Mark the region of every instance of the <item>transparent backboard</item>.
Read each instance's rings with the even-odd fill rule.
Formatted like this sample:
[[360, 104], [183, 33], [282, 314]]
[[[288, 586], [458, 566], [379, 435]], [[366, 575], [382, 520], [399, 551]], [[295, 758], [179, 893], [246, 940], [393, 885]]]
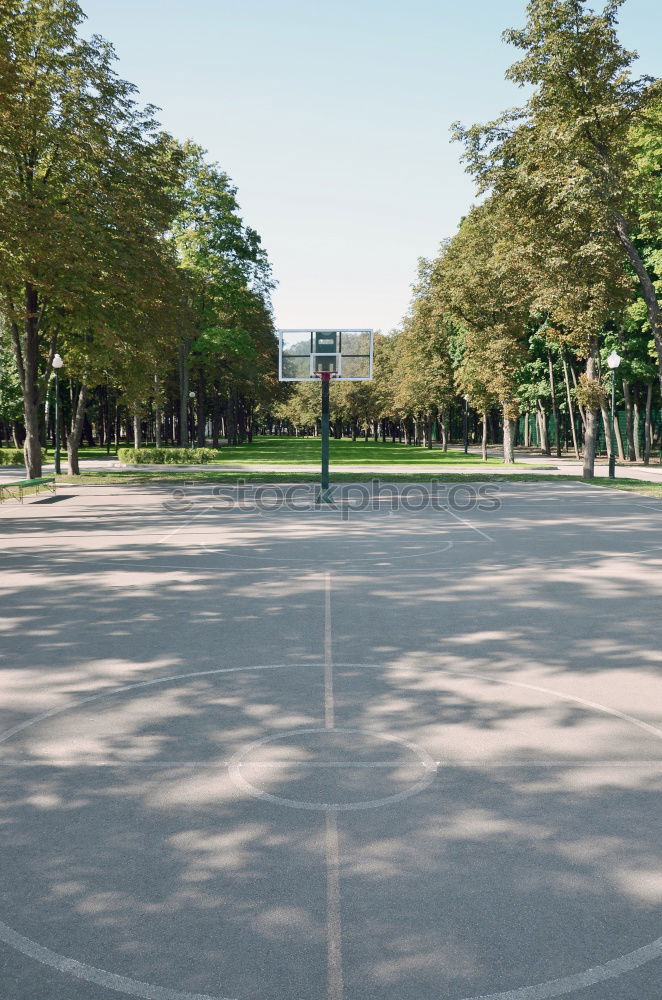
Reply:
[[331, 372], [336, 379], [347, 381], [368, 380], [372, 378], [373, 356], [373, 330], [342, 329], [334, 330], [309, 329], [305, 330], [279, 330], [279, 380], [284, 381], [306, 381], [316, 378], [321, 372]]

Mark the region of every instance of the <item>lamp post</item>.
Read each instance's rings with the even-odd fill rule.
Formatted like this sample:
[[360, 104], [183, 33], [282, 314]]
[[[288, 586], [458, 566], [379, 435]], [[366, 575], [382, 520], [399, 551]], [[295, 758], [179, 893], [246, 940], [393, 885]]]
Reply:
[[61, 472], [60, 457], [60, 422], [59, 399], [59, 369], [63, 367], [64, 362], [60, 355], [56, 353], [52, 360], [52, 366], [55, 372], [55, 455], [54, 453], [55, 474], [59, 476]]
[[620, 364], [622, 359], [614, 349], [607, 359], [607, 364], [611, 372], [611, 415], [610, 428], [611, 446], [609, 460], [609, 478], [615, 478], [615, 385], [616, 371]]
[[468, 454], [468, 410], [469, 398], [468, 394], [463, 396], [465, 406], [464, 407], [464, 455]]
[[188, 445], [192, 446], [194, 442], [195, 428], [195, 403], [196, 395], [195, 391], [189, 391], [190, 407], [190, 419], [189, 438]]

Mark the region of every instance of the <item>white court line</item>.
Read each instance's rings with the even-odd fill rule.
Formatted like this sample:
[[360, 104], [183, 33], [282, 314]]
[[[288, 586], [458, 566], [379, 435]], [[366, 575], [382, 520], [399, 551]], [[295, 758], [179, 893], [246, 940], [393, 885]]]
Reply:
[[[219, 996], [210, 997], [170, 990], [110, 973], [56, 953], [19, 934], [0, 920], [0, 939], [21, 953], [59, 971], [124, 994], [155, 1000], [221, 1000]], [[462, 1000], [544, 1000], [551, 997], [565, 996], [592, 985], [613, 979], [662, 957], [662, 937], [646, 945], [620, 957], [576, 974], [509, 991], [476, 996]], [[244, 670], [275, 669], [296, 666], [292, 664], [274, 664], [270, 665], [200, 671], [135, 683], [96, 694], [41, 714], [0, 735], [0, 743], [28, 727], [102, 697], [190, 678], [215, 674], [229, 674]], [[456, 676], [482, 679], [500, 685], [507, 685], [542, 692], [566, 701], [575, 702], [627, 721], [662, 739], [662, 730], [606, 706], [539, 686], [472, 672], [451, 670], [443, 672]], [[379, 664], [342, 664], [343, 667], [378, 667]], [[329, 1000], [342, 1000], [342, 994], [337, 994]], [[342, 979], [335, 978], [335, 986], [342, 985]], [[327, 898], [339, 899], [339, 895]]]
[[214, 997], [207, 994], [193, 994], [165, 988], [119, 975], [94, 967], [57, 953], [20, 934], [7, 925], [0, 921], [0, 939], [20, 953], [60, 972], [100, 986], [105, 989], [148, 1000], [227, 1000], [227, 998]]
[[341, 943], [341, 906], [339, 838], [336, 811], [327, 811], [326, 815], [326, 857], [327, 879], [327, 962], [328, 984], [328, 1000], [343, 1000], [344, 988]]
[[[340, 876], [340, 859], [337, 814], [336, 810], [328, 810], [325, 814], [325, 839], [327, 898], [327, 994], [328, 1000], [343, 1000], [344, 988], [342, 953], [341, 899]], [[324, 708], [326, 729], [334, 729], [335, 715], [333, 683], [332, 630], [332, 614], [331, 599], [332, 587], [331, 574], [327, 570], [324, 579]]]
[[165, 535], [156, 540], [156, 544], [162, 544], [178, 533], [192, 523], [196, 518], [211, 508], [208, 505], [197, 512], [183, 524], [178, 525], [178, 526]]
[[459, 522], [476, 532], [488, 541], [494, 543], [495, 541], [492, 537], [478, 528], [470, 522], [449, 509], [446, 511]]
[[324, 702], [325, 726], [328, 730], [333, 728], [335, 719], [333, 681], [332, 642], [331, 609], [331, 575], [328, 571], [325, 575], [325, 601], [324, 624]]

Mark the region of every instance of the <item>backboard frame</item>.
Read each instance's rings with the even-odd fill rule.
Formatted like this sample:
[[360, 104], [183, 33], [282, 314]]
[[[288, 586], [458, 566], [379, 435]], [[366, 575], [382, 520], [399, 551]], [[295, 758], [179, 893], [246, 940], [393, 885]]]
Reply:
[[[315, 369], [316, 358], [332, 357], [336, 359], [337, 372], [333, 372], [334, 380], [355, 382], [372, 380], [373, 376], [374, 348], [374, 330], [359, 328], [338, 328], [332, 329], [307, 328], [303, 329], [281, 329], [277, 331], [279, 347], [279, 369], [278, 373], [279, 381], [286, 382], [307, 382], [319, 377]], [[353, 354], [344, 354], [346, 358], [361, 358], [368, 361], [369, 374], [359, 376], [343, 375], [342, 370], [342, 334], [360, 334], [369, 336], [369, 353]], [[296, 336], [309, 336], [310, 351], [295, 355], [284, 355], [284, 337]], [[303, 369], [305, 359], [310, 359], [306, 375], [290, 376], [283, 374], [283, 356], [301, 360]], [[340, 350], [325, 352], [317, 350], [315, 336], [320, 335], [338, 335]]]

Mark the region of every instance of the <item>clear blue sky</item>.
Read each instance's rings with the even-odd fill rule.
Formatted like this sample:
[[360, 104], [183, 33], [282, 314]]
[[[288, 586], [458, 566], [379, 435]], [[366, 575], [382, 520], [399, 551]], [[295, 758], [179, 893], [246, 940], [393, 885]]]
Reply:
[[[397, 324], [407, 308], [418, 257], [434, 255], [440, 241], [453, 233], [473, 199], [472, 184], [459, 163], [460, 148], [448, 141], [450, 123], [483, 121], [521, 100], [518, 90], [502, 79], [515, 54], [499, 40], [503, 28], [523, 24], [525, 0], [197, 0], [80, 0], [89, 17], [84, 33], [99, 32], [113, 42], [119, 55], [119, 73], [139, 86], [144, 101], [160, 105], [163, 125], [180, 139], [191, 137], [204, 146], [234, 180], [245, 220], [261, 233], [279, 283], [274, 299], [277, 326], [358, 326], [389, 330]], [[662, 0], [627, 0], [621, 18], [623, 42], [640, 52], [641, 71], [661, 75]]]

